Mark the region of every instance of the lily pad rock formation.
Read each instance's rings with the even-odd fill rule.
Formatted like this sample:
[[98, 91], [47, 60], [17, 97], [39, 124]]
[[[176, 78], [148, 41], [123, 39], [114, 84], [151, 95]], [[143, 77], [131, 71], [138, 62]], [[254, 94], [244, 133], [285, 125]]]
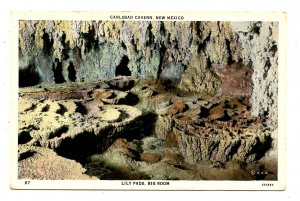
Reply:
[[248, 110], [247, 99], [238, 98], [233, 98], [229, 99], [223, 98], [219, 98], [215, 100], [211, 100], [211, 103], [215, 102], [215, 104], [209, 104], [209, 102], [201, 100], [190, 104], [189, 106], [183, 101], [177, 101], [162, 110], [159, 111], [160, 114], [157, 122], [156, 131], [157, 135], [162, 139], [174, 141], [179, 145], [180, 150], [186, 161], [193, 163], [204, 160], [219, 161], [225, 162], [229, 160], [236, 160], [244, 162], [252, 162], [262, 157], [261, 153], [265, 153], [266, 150], [270, 148], [271, 138], [271, 133], [267, 127], [263, 124], [263, 119], [251, 116]]
[[[56, 100], [52, 100], [48, 99], [41, 102], [39, 100], [30, 98], [19, 98], [19, 144], [36, 145], [52, 149], [65, 156], [75, 159], [79, 159], [83, 157], [95, 152], [101, 152], [108, 148], [112, 142], [116, 140], [123, 131], [128, 130], [132, 130], [141, 123], [139, 119], [142, 113], [139, 109], [128, 105], [107, 105], [99, 104], [99, 100], [95, 99], [89, 100], [80, 99]], [[25, 94], [37, 97], [42, 92], [33, 92]], [[47, 97], [52, 97], [52, 93], [50, 90]], [[110, 92], [107, 89], [106, 93], [114, 93], [114, 89]], [[63, 99], [63, 96], [58, 97]]]
[[[229, 169], [245, 163], [249, 165], [240, 172], [243, 178], [251, 179], [255, 176], [243, 173], [252, 165], [261, 167], [260, 161], [276, 160], [276, 158], [267, 158], [270, 150], [276, 153], [278, 118], [278, 22], [272, 22], [142, 21], [68, 21], [20, 20], [19, 25], [19, 129], [18, 136], [20, 167], [25, 167], [32, 156], [35, 161], [38, 152], [45, 156], [50, 154], [59, 161], [63, 157], [77, 161], [74, 167], [81, 164], [83, 169], [79, 168], [76, 174], [88, 174], [102, 178], [111, 178], [119, 170], [119, 177], [142, 179], [173, 179], [178, 175], [179, 179], [201, 179], [218, 178], [213, 174], [194, 176], [193, 171], [201, 170], [205, 167], [225, 167]], [[276, 178], [277, 169], [263, 164], [273, 170], [272, 179]], [[149, 145], [148, 139], [160, 145]], [[172, 176], [165, 176], [168, 171], [173, 170]], [[21, 175], [31, 175], [23, 169]], [[24, 147], [30, 151], [23, 152]]]

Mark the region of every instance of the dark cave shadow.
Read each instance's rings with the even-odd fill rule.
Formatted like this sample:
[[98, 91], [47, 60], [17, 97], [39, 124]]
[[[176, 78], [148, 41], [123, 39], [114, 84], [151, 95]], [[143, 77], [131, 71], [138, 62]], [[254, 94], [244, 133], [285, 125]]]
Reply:
[[[140, 128], [133, 128], [128, 130], [124, 132], [120, 135], [120, 138], [123, 138], [129, 141], [136, 140], [140, 140], [144, 138], [145, 137], [153, 135], [155, 131], [155, 125], [157, 118], [157, 114], [156, 114], [153, 112], [144, 112], [138, 121], [142, 122], [141, 123]], [[138, 135], [132, 135], [132, 130], [134, 130], [140, 134]]]
[[36, 70], [34, 65], [30, 65], [26, 68], [22, 69], [19, 70], [19, 87], [25, 87], [34, 86], [40, 83], [41, 82], [41, 78], [39, 74]]
[[101, 131], [101, 134], [97, 134], [90, 132], [84, 131], [83, 133], [79, 134], [72, 138], [71, 137], [63, 140], [58, 148], [55, 149], [56, 153], [60, 156], [75, 160], [83, 165], [87, 164], [88, 160], [86, 159], [93, 154], [102, 153], [106, 150], [112, 145], [114, 141], [120, 138], [123, 138], [129, 141], [136, 140], [140, 140], [146, 136], [151, 135], [154, 131], [154, 126], [156, 118], [156, 114], [152, 113], [146, 113], [132, 123], [126, 126], [123, 131], [111, 137], [111, 133], [116, 131], [117, 128], [113, 127], [109, 127], [105, 130]]

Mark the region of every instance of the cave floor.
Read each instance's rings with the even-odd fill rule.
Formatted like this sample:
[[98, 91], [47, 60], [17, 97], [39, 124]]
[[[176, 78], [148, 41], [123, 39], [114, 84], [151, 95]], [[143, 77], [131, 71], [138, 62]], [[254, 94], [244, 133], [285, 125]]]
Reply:
[[264, 117], [255, 117], [250, 114], [251, 105], [249, 99], [241, 97], [200, 97], [193, 94], [183, 93], [150, 79], [134, 79], [126, 77], [118, 77], [113, 79], [90, 83], [43, 84], [32, 87], [20, 88], [19, 93], [18, 132], [18, 178], [23, 179], [70, 179], [135, 180], [146, 179], [169, 180], [277, 180], [277, 158], [272, 136], [274, 132], [269, 130]]

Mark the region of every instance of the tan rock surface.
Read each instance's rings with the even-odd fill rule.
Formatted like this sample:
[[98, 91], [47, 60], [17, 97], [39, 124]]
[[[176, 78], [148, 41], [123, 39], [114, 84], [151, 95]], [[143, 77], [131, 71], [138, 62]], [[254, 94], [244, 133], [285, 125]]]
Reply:
[[96, 177], [92, 177], [85, 174], [86, 170], [81, 164], [73, 160], [67, 159], [57, 155], [53, 150], [45, 148], [30, 146], [22, 145], [24, 146], [19, 146], [19, 151], [18, 174], [18, 179], [26, 179], [49, 180], [84, 180], [97, 179]]

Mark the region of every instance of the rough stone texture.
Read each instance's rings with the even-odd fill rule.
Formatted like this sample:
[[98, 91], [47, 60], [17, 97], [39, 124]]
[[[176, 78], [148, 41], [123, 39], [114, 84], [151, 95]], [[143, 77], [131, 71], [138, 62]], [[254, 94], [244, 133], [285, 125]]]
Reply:
[[[266, 179], [277, 180], [276, 151], [272, 150], [266, 153], [270, 140], [269, 131], [265, 126], [263, 118], [250, 116], [250, 101], [244, 97], [214, 97], [203, 99], [196, 96], [176, 96], [176, 90], [172, 91], [155, 80], [146, 79], [136, 80], [133, 86], [125, 79], [119, 79], [105, 80], [98, 83], [73, 83], [57, 85], [40, 84], [36, 87], [20, 88], [19, 97], [19, 131], [18, 135], [19, 151], [19, 178], [42, 179], [96, 179], [133, 179], [137, 180], [144, 179], [199, 180], [203, 179], [218, 180], [226, 179], [241, 180]], [[121, 97], [117, 94], [126, 94], [131, 92], [118, 91], [109, 87], [124, 89], [130, 88], [132, 92], [137, 93], [139, 98], [138, 109], [127, 105], [113, 105], [103, 100]], [[251, 170], [268, 172], [268, 175], [251, 174]], [[150, 111], [155, 112], [158, 116], [146, 114]], [[125, 98], [126, 103], [132, 103]], [[106, 123], [107, 129], [102, 128]], [[73, 171], [68, 170], [73, 167]]]
[[[86, 174], [95, 176], [101, 179], [133, 179], [137, 180], [141, 179], [174, 180], [244, 180], [263, 179], [276, 180], [277, 170], [275, 161], [266, 161], [250, 164], [249, 165], [238, 161], [229, 161], [225, 163], [214, 161], [199, 161], [194, 164], [189, 164], [184, 161], [184, 158], [181, 154], [178, 147], [173, 144], [155, 137], [145, 137], [140, 141], [136, 140], [130, 141], [123, 139], [118, 139], [102, 154], [96, 154], [90, 157], [90, 160], [86, 166], [87, 172]], [[143, 153], [148, 153], [161, 156], [161, 160], [151, 163], [141, 160]], [[263, 171], [269, 172], [267, 175], [258, 175]], [[257, 171], [259, 174], [252, 174], [253, 170]]]
[[[93, 91], [92, 96], [94, 100], [98, 100], [109, 104], [122, 104], [126, 103], [126, 100], [128, 100], [129, 94], [125, 92], [116, 90], [109, 90], [97, 89]], [[129, 105], [129, 101], [127, 101], [128, 103]]]
[[211, 70], [211, 63], [218, 63], [222, 65], [226, 64], [233, 61], [238, 62], [240, 58], [239, 56], [240, 46], [239, 42], [235, 34], [230, 26], [230, 23], [226, 22], [197, 22], [191, 25], [192, 33], [192, 41], [189, 49], [191, 50], [190, 55], [191, 55], [189, 64], [185, 72], [183, 73], [179, 87], [180, 89], [198, 93], [203, 95], [207, 94], [212, 95], [216, 93], [216, 89], [219, 87], [220, 83], [213, 74]]
[[[180, 130], [174, 129], [174, 131], [178, 136], [179, 147], [186, 161], [193, 163], [205, 160], [216, 161], [220, 161], [225, 162], [231, 160], [236, 160], [249, 163], [258, 160], [261, 156], [260, 154], [264, 152], [265, 148], [270, 142], [270, 136], [266, 134], [265, 130], [260, 130], [253, 133], [254, 128], [250, 128], [241, 130], [242, 134], [238, 135], [238, 133], [232, 132], [224, 132], [216, 134], [203, 135], [201, 132], [202, 128], [191, 124], [189, 128], [185, 127], [181, 127]], [[212, 128], [212, 132], [214, 132]]]
[[43, 82], [57, 83], [75, 81], [94, 81], [103, 78], [111, 78], [115, 76], [117, 68], [123, 69], [128, 68], [133, 77], [148, 77], [157, 78], [176, 86], [183, 91], [193, 92], [202, 95], [214, 95], [220, 86], [220, 82], [213, 72], [211, 64], [216, 63], [223, 65], [234, 63], [241, 63], [245, 65], [251, 65], [253, 69], [252, 113], [257, 116], [268, 114], [270, 126], [276, 128], [277, 122], [277, 90], [278, 78], [277, 74], [278, 52], [277, 48], [278, 32], [278, 23], [274, 22], [160, 22], [138, 21], [31, 21], [20, 21], [19, 39], [20, 43], [19, 66], [21, 75], [36, 77], [29, 82], [20, 79], [20, 85], [31, 85]]
[[[278, 59], [278, 22], [235, 22], [121, 21], [19, 21], [19, 84], [21, 88], [19, 102], [19, 131], [18, 136], [19, 148], [23, 146], [40, 146], [44, 149], [52, 148], [59, 154], [71, 159], [80, 159], [85, 165], [86, 157], [97, 152], [86, 166], [90, 174], [102, 179], [108, 178], [125, 179], [177, 179], [238, 178], [257, 179], [255, 175], [249, 175], [252, 169], [260, 169], [259, 165], [250, 167], [253, 161], [260, 160], [269, 169], [277, 171], [275, 166], [277, 141]], [[118, 140], [108, 149], [120, 134], [131, 137], [126, 140]], [[154, 139], [144, 138], [147, 134], [155, 134], [159, 137]], [[247, 162], [250, 166], [241, 168], [240, 162]], [[135, 137], [142, 138], [134, 142], [129, 140]], [[129, 126], [137, 129], [131, 134]], [[25, 86], [38, 85], [33, 89]], [[273, 150], [267, 151], [271, 146], [271, 137]], [[34, 154], [34, 150], [23, 154]], [[195, 176], [195, 170], [202, 172]], [[147, 122], [141, 127], [141, 121]], [[226, 170], [231, 177], [225, 175]], [[174, 147], [166, 144], [171, 143]], [[21, 153], [20, 158], [25, 156]]]
[[57, 155], [54, 151], [50, 149], [31, 146], [21, 145], [23, 146], [19, 146], [18, 155], [19, 156], [18, 161], [19, 161], [18, 166], [18, 179], [27, 179], [50, 180], [84, 180], [97, 179], [96, 177], [92, 177], [85, 174], [86, 170], [82, 165], [78, 163], [73, 160], [67, 159]]
[[190, 107], [187, 111], [174, 110], [174, 105], [178, 106], [184, 100], [178, 101], [160, 111], [155, 130], [158, 137], [170, 141], [177, 141], [180, 150], [186, 161], [190, 163], [196, 163], [203, 160], [218, 161], [223, 161], [236, 160], [244, 162], [251, 162], [260, 159], [271, 146], [271, 133], [264, 123], [262, 119], [250, 115], [249, 106], [249, 100], [234, 98], [228, 99], [220, 97], [215, 103], [208, 106], [204, 101], [197, 101], [195, 104], [189, 103]]
[[[49, 99], [41, 101], [26, 97], [28, 98], [19, 98], [19, 143], [34, 145], [38, 145], [56, 150], [62, 154], [71, 154], [69, 158], [77, 158], [76, 153], [84, 155], [96, 151], [103, 151], [117, 138], [119, 134], [126, 130], [129, 130], [140, 124], [139, 118], [142, 114], [139, 109], [126, 105], [99, 105], [96, 99], [88, 100], [81, 99], [67, 100], [51, 100]], [[40, 92], [32, 92], [31, 96]], [[52, 93], [48, 91], [48, 98]]]
[[262, 115], [267, 115], [269, 119], [268, 124], [273, 130], [277, 128], [278, 120], [277, 122], [278, 114], [278, 22], [232, 22], [232, 28], [238, 35], [242, 45], [241, 55], [245, 64], [249, 64], [251, 61], [253, 68], [253, 92], [251, 97], [252, 109], [252, 114], [257, 116]]
[[213, 64], [212, 66], [214, 69], [216, 73], [221, 80], [221, 86], [217, 94], [217, 95], [234, 96], [241, 96], [250, 97], [252, 94], [253, 87], [252, 80], [252, 75], [253, 73], [251, 68], [249, 67], [245, 67], [235, 63], [236, 64], [229, 65], [225, 65]]
[[128, 68], [132, 76], [158, 78], [169, 82], [173, 85], [178, 85], [182, 89], [203, 94], [214, 94], [219, 82], [211, 72], [209, 62], [216, 62], [226, 64], [229, 57], [229, 51], [234, 52], [236, 48], [228, 51], [225, 39], [229, 41], [234, 35], [228, 23], [182, 22], [145, 22], [123, 21], [28, 21], [20, 21], [20, 70], [31, 69], [30, 73], [39, 75], [38, 82], [91, 81], [115, 77], [117, 68]]
[[159, 109], [160, 105], [162, 105], [169, 104], [171, 99], [172, 95], [171, 93], [167, 91], [166, 86], [165, 86], [160, 82], [156, 80], [150, 79], [143, 79], [139, 81], [138, 81], [135, 86], [131, 89], [131, 92], [138, 95], [140, 101], [135, 106], [143, 110], [151, 112], [155, 112], [158, 107]]
[[26, 80], [20, 80], [20, 85], [31, 85], [43, 82], [57, 83], [75, 81], [94, 81], [103, 78], [111, 78], [115, 76], [117, 68], [128, 68], [133, 77], [147, 77], [158, 78], [174, 85], [184, 91], [194, 92], [200, 95], [215, 95], [221, 83], [214, 74], [211, 66], [212, 62], [224, 65], [236, 62], [252, 66], [253, 74], [252, 113], [257, 116], [267, 114], [270, 120], [269, 125], [275, 128], [277, 124], [277, 85], [278, 81], [277, 70], [278, 52], [277, 48], [278, 32], [278, 23], [274, 22], [160, 22], [138, 21], [36, 21], [20, 21], [19, 39], [20, 43], [19, 61], [20, 75], [35, 77], [28, 84]]

